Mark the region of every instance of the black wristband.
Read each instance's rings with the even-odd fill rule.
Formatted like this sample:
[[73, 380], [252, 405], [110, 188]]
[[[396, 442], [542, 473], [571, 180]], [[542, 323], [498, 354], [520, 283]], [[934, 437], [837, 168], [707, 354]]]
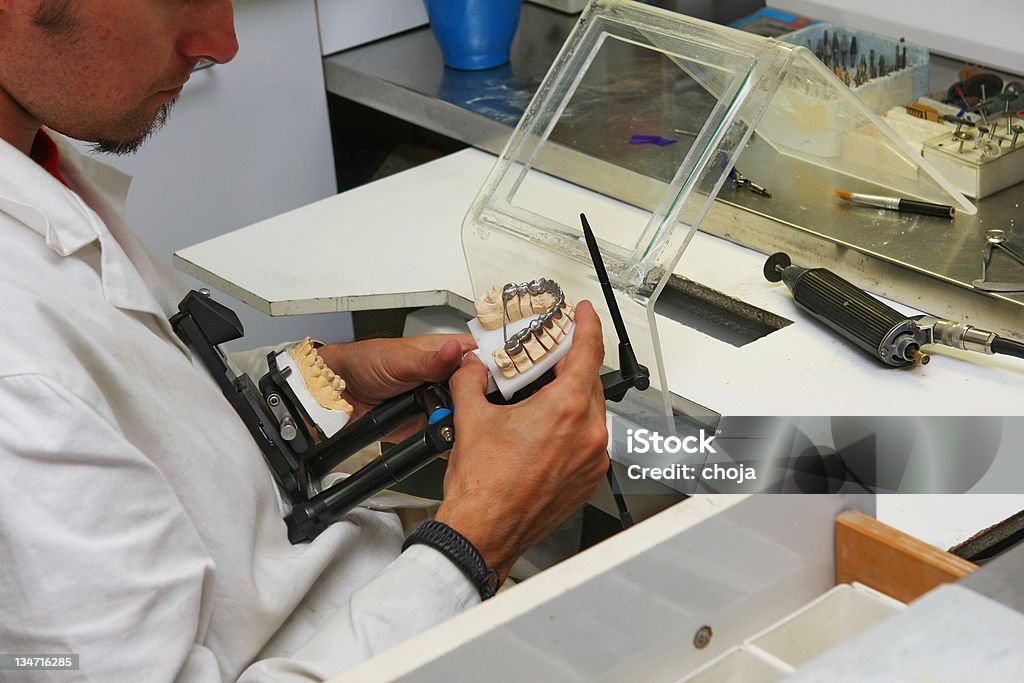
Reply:
[[413, 544], [422, 544], [433, 548], [448, 558], [469, 580], [477, 589], [483, 601], [493, 597], [500, 583], [500, 576], [496, 570], [488, 568], [481, 554], [469, 540], [444, 523], [432, 520], [423, 523], [407, 537], [402, 547], [403, 551]]

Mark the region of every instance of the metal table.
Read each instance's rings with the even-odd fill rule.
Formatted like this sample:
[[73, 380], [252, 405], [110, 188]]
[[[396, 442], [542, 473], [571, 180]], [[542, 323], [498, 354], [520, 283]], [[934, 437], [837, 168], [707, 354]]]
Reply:
[[[1024, 312], [1024, 294], [995, 295], [976, 291], [970, 283], [980, 275], [985, 230], [996, 228], [1005, 229], [1014, 243], [1014, 221], [1023, 194], [1019, 185], [979, 201], [977, 216], [959, 214], [954, 222], [841, 205], [828, 192], [833, 186], [866, 191], [849, 180], [771, 153], [767, 145], [753, 141], [738, 164], [745, 174], [775, 190], [771, 201], [743, 191], [724, 189], [700, 229], [766, 253], [785, 250], [801, 265], [829, 267], [866, 289], [922, 310], [1020, 338], [1020, 317]], [[439, 50], [428, 27], [324, 58], [327, 91], [479, 148], [499, 154], [577, 18], [526, 3], [509, 65], [488, 71], [462, 72], [444, 67]], [[624, 157], [634, 152], [623, 147], [619, 154], [605, 145], [605, 125], [589, 136], [577, 136], [547, 172], [648, 210], [659, 195], [650, 180], [665, 175], [659, 165]], [[932, 68], [934, 82], [945, 82], [955, 70], [955, 63], [935, 58]], [[996, 279], [1024, 280], [1024, 272], [1012, 270], [1018, 266], [1006, 263]], [[611, 126], [626, 113], [609, 108], [603, 112]]]

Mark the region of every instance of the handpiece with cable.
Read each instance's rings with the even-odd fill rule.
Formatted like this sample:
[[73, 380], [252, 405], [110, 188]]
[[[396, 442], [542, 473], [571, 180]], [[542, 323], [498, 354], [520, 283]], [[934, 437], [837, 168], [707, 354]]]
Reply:
[[793, 265], [789, 255], [780, 252], [768, 257], [762, 273], [771, 282], [785, 282], [798, 306], [882, 363], [896, 367], [918, 363], [927, 364], [931, 358], [922, 348], [934, 344], [980, 353], [1009, 355], [1024, 358], [1024, 344], [966, 324], [926, 315], [907, 316], [895, 310], [829, 270], [822, 268], [804, 268]]

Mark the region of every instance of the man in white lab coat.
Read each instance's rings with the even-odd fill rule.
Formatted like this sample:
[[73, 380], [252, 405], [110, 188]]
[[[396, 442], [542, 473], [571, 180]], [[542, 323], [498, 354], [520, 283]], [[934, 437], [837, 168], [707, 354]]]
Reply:
[[[120, 219], [128, 181], [121, 174], [73, 151], [60, 134], [94, 142], [105, 151], [130, 152], [159, 124], [199, 58], [227, 62], [237, 52], [229, 0], [0, 0], [0, 454], [0, 652], [81, 655], [79, 672], [35, 672], [26, 680], [154, 681], [301, 681], [325, 678], [480, 601], [478, 589], [447, 555], [419, 543], [402, 552], [403, 533], [392, 512], [357, 508], [309, 544], [294, 546], [287, 541], [276, 488], [255, 444], [217, 387], [167, 325], [184, 290], [173, 275], [146, 254]], [[602, 356], [600, 324], [590, 305], [580, 303], [574, 345], [552, 384], [518, 407], [492, 407], [483, 397], [485, 370], [469, 356], [451, 378], [459, 437], [451, 457], [438, 519], [471, 542], [488, 565], [503, 576], [517, 555], [553, 529], [593, 493], [607, 466], [604, 408], [597, 373]], [[349, 382], [350, 397], [360, 410], [425, 380], [443, 379], [459, 366], [466, 344], [462, 338], [433, 337], [415, 340], [382, 340], [324, 347], [325, 359]], [[25, 680], [26, 672], [0, 671], [0, 680]]]

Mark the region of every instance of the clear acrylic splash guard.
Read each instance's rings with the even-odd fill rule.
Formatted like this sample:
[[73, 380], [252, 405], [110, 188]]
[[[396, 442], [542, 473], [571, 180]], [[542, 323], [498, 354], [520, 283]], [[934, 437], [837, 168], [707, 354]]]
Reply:
[[[899, 194], [952, 205], [973, 213], [975, 209], [806, 49], [626, 0], [594, 0], [584, 11], [471, 208], [463, 225], [463, 243], [476, 297], [495, 285], [547, 277], [559, 282], [569, 298], [592, 300], [604, 322], [607, 367], [617, 366], [616, 339], [581, 232], [579, 214], [585, 212], [600, 241], [602, 253], [639, 361], [652, 370], [652, 390], [661, 392], [660, 405], [671, 415], [671, 392], [685, 396], [685, 389], [667, 378], [662, 354], [687, 353], [686, 349], [661, 349], [654, 305], [694, 233], [753, 132], [779, 153], [887, 187]], [[603, 196], [614, 193], [634, 206]]]

